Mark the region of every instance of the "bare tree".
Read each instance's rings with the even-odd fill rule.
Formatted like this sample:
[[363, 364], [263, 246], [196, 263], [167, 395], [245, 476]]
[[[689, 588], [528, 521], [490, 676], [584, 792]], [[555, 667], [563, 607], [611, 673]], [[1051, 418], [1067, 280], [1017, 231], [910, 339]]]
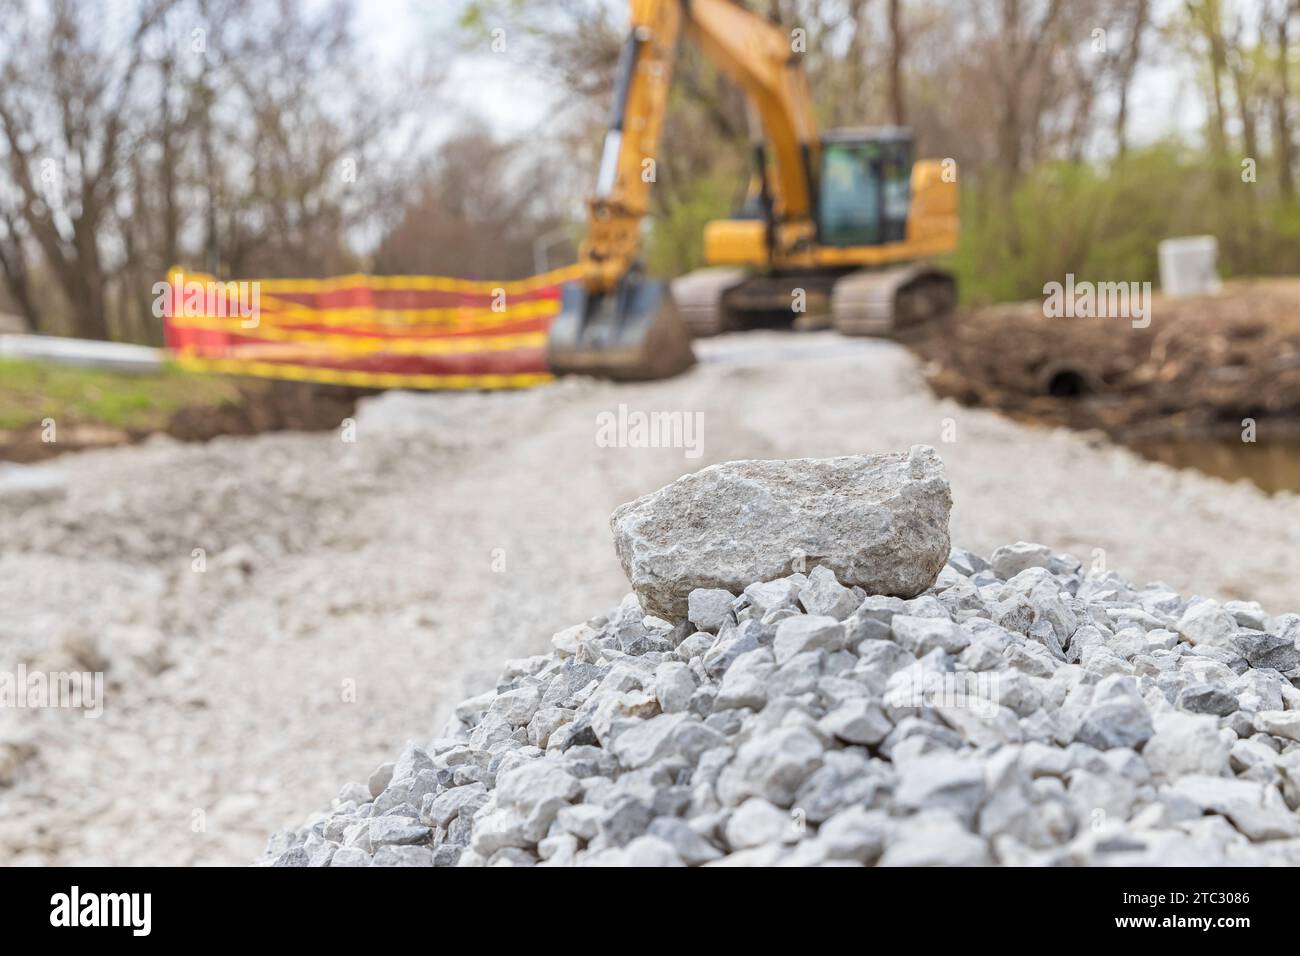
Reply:
[[508, 49], [526, 56], [529, 62], [572, 93], [577, 100], [592, 99], [603, 104], [611, 86], [623, 37], [620, 8], [600, 0], [533, 0], [525, 5], [512, 0], [469, 0], [460, 21], [468, 35], [488, 43], [494, 30], [504, 30]]
[[[158, 338], [149, 307], [152, 286], [171, 264], [203, 264], [228, 276], [323, 274], [354, 269], [360, 261], [352, 243], [361, 231], [374, 235], [400, 195], [397, 185], [417, 160], [404, 149], [416, 124], [401, 132], [431, 78], [426, 72], [389, 91], [358, 54], [347, 0], [323, 4], [299, 0], [137, 0], [134, 11], [115, 0], [55, 0], [47, 9], [35, 0], [0, 0], [0, 268], [8, 294], [35, 327], [66, 330], [85, 337]], [[65, 305], [37, 298], [32, 277], [47, 275]]]
[[108, 19], [105, 7], [98, 10], [101, 21], [93, 26], [84, 6], [69, 0], [53, 0], [46, 17], [39, 19], [27, 11], [21, 16], [4, 18], [6, 57], [0, 67], [0, 133], [7, 148], [7, 168], [17, 192], [17, 214], [26, 225], [67, 298], [80, 336], [108, 338], [105, 291], [108, 275], [101, 234], [119, 194], [122, 170], [132, 147], [130, 122], [134, 89], [146, 62], [146, 45], [169, 2], [161, 0], [141, 8], [121, 44], [110, 50], [95, 28]]
[[1226, 172], [1228, 161], [1227, 114], [1225, 100], [1224, 82], [1227, 69], [1227, 45], [1223, 36], [1222, 12], [1219, 0], [1186, 0], [1186, 8], [1193, 28], [1205, 42], [1208, 50], [1211, 107], [1210, 140], [1216, 167], [1215, 180], [1221, 195], [1227, 190]]
[[859, 124], [863, 122], [868, 109], [868, 97], [873, 85], [870, 81], [871, 67], [869, 48], [870, 33], [867, 15], [868, 0], [848, 0], [842, 28], [848, 35], [843, 64], [847, 90], [842, 99], [848, 116], [841, 115], [838, 121], [850, 124]]
[[1127, 151], [1127, 132], [1130, 94], [1137, 66], [1140, 60], [1144, 36], [1149, 25], [1150, 11], [1150, 0], [1132, 0], [1132, 16], [1129, 27], [1127, 41], [1118, 67], [1117, 86], [1118, 105], [1116, 115], [1114, 132], [1118, 157], [1123, 157]]
[[890, 39], [889, 48], [889, 82], [891, 113], [892, 123], [901, 126], [906, 124], [905, 95], [903, 85], [903, 65], [906, 52], [906, 35], [903, 23], [902, 4], [901, 0], [888, 0], [888, 22]]
[[1270, 15], [1264, 22], [1271, 26], [1275, 40], [1274, 69], [1275, 73], [1272, 94], [1272, 116], [1280, 194], [1288, 201], [1295, 197], [1295, 146], [1290, 117], [1291, 97], [1289, 56], [1292, 19], [1300, 14], [1300, 0], [1280, 0], [1274, 7], [1270, 7]]
[[1232, 82], [1238, 117], [1242, 131], [1242, 146], [1245, 157], [1259, 158], [1256, 107], [1256, 85], [1252, 57], [1243, 45], [1244, 26], [1241, 7], [1234, 9], [1230, 32], [1225, 30], [1223, 41], [1225, 53], [1224, 62]]
[[31, 286], [30, 263], [22, 223], [5, 205], [0, 205], [0, 270], [3, 274], [6, 290], [22, 316], [29, 330], [39, 330], [42, 325], [41, 315], [37, 307]]
[[375, 255], [374, 269], [383, 274], [437, 274], [489, 278], [507, 278], [531, 274], [534, 268], [534, 241], [539, 237], [553, 232], [565, 222], [566, 197], [552, 186], [555, 158], [544, 151], [519, 149], [519, 143], [498, 139], [483, 127], [471, 127], [443, 144], [422, 179], [413, 199], [407, 202], [400, 220], [386, 233]]
[[1026, 13], [1021, 0], [1001, 0], [1000, 28], [1003, 56], [995, 59], [995, 76], [1001, 95], [996, 105], [999, 155], [1004, 184], [1009, 190], [1019, 179], [1025, 164], [1025, 117], [1023, 113], [1026, 81], [1051, 48], [1048, 41], [1062, 8], [1061, 0], [1048, 0], [1035, 23]]

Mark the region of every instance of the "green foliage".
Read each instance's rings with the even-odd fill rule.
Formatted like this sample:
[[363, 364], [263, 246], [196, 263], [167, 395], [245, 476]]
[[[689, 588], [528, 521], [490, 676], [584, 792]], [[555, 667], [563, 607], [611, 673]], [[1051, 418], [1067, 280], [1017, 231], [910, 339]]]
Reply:
[[1224, 276], [1300, 273], [1300, 204], [1282, 204], [1269, 182], [1242, 182], [1240, 167], [1217, 169], [1202, 155], [1191, 155], [1175, 144], [1161, 144], [1137, 151], [1110, 166], [1058, 162], [1042, 165], [1027, 175], [1005, 201], [993, 183], [963, 183], [961, 242], [952, 260], [964, 301], [971, 304], [1039, 298], [1044, 284], [1072, 273], [1081, 281], [1158, 281], [1157, 245], [1164, 238], [1210, 233], [1219, 239], [1221, 272]]
[[485, 36], [489, 35], [493, 24], [505, 24], [520, 14], [523, 8], [522, 0], [471, 0], [463, 8], [458, 19], [459, 27], [468, 32]]
[[678, 192], [679, 199], [655, 216], [646, 246], [646, 259], [650, 274], [663, 278], [678, 276], [704, 265], [704, 226], [711, 220], [729, 217], [732, 212], [733, 198], [736, 190], [734, 174], [716, 175], [686, 183]]
[[39, 422], [49, 416], [57, 421], [103, 425], [130, 430], [152, 431], [163, 427], [171, 414], [184, 407], [216, 406], [239, 400], [239, 390], [230, 378], [195, 374], [168, 366], [156, 375], [127, 375], [101, 370], [6, 359], [0, 359], [0, 428], [18, 428]]

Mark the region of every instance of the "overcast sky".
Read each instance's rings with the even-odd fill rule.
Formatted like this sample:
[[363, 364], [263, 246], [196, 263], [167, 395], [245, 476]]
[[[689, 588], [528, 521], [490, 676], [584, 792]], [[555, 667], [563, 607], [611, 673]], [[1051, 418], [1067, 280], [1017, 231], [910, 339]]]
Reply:
[[[442, 139], [471, 117], [479, 117], [503, 135], [514, 136], [543, 129], [548, 115], [554, 108], [560, 91], [546, 85], [542, 77], [510, 57], [449, 46], [456, 53], [436, 111], [437, 117], [431, 135]], [[464, 5], [463, 0], [365, 0], [357, 5], [355, 22], [359, 36], [373, 50], [378, 63], [396, 64], [426, 45], [454, 37], [456, 19]], [[1170, 68], [1157, 36], [1152, 32], [1135, 84], [1130, 113], [1130, 141], [1137, 146], [1175, 130], [1192, 134], [1205, 121], [1204, 103], [1184, 72]], [[1179, 0], [1156, 0], [1158, 18]]]
[[476, 116], [507, 137], [531, 132], [544, 124], [559, 92], [547, 86], [540, 77], [505, 56], [450, 45], [448, 41], [456, 35], [456, 20], [464, 5], [463, 0], [364, 0], [356, 5], [355, 22], [359, 37], [374, 50], [378, 61], [391, 64], [401, 61], [422, 45], [431, 47], [442, 42], [455, 53], [436, 108], [437, 135], [443, 138], [468, 119]]

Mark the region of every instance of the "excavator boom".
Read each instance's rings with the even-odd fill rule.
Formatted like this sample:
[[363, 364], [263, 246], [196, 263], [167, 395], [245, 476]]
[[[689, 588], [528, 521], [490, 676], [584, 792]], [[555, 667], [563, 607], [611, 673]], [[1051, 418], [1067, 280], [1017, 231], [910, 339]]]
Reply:
[[575, 373], [628, 380], [664, 378], [677, 374], [694, 364], [690, 332], [677, 313], [666, 286], [643, 278], [638, 262], [641, 223], [648, 210], [650, 184], [654, 181], [659, 143], [682, 24], [682, 0], [633, 0], [630, 30], [620, 54], [613, 101], [593, 195], [589, 199], [587, 235], [578, 252], [583, 277], [563, 288], [562, 310], [550, 329], [548, 363], [556, 374]]
[[665, 287], [642, 276], [639, 264], [641, 223], [648, 211], [678, 43], [684, 33], [746, 92], [763, 124], [776, 173], [771, 182], [772, 244], [789, 249], [812, 241], [813, 165], [818, 147], [810, 90], [787, 34], [731, 0], [631, 0], [631, 27], [621, 52], [612, 107], [594, 192], [589, 201], [587, 234], [579, 252], [583, 277], [564, 290], [564, 306], [549, 335], [551, 369], [629, 379], [667, 377], [693, 364], [689, 333]]
[[[955, 242], [956, 183], [938, 175], [936, 163], [911, 163], [911, 134], [904, 130], [871, 137], [859, 130], [831, 131], [823, 147], [808, 81], [794, 37], [734, 0], [631, 0], [631, 27], [620, 56], [612, 109], [579, 257], [582, 277], [564, 289], [562, 312], [551, 328], [549, 358], [552, 370], [627, 379], [662, 378], [693, 365], [691, 329], [702, 335], [726, 327], [727, 299], [740, 310], [769, 311], [773, 303], [789, 303], [791, 290], [813, 294], [830, 306], [836, 327], [849, 334], [889, 334], [900, 310], [921, 320], [951, 308], [952, 280], [938, 269], [916, 265], [917, 258], [949, 251]], [[713, 223], [705, 235], [710, 261], [732, 268], [705, 270], [676, 281], [682, 311], [665, 285], [645, 278], [640, 263], [641, 226], [649, 208], [677, 47], [685, 36], [742, 90], [762, 126], [763, 146], [759, 148], [760, 219]], [[764, 274], [749, 278], [744, 268], [759, 268]]]

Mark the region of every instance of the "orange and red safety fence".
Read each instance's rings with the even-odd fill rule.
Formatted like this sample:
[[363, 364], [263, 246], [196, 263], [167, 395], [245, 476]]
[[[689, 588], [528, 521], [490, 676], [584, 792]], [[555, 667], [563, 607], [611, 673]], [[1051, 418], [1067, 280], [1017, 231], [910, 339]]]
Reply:
[[560, 285], [579, 276], [575, 266], [524, 279], [501, 283], [430, 276], [381, 276], [353, 275], [324, 279], [270, 279], [223, 282], [210, 276], [173, 269], [158, 290], [166, 344], [178, 366], [194, 370], [378, 388], [451, 389], [490, 389], [529, 387], [552, 379], [545, 360], [548, 328], [560, 309]]

